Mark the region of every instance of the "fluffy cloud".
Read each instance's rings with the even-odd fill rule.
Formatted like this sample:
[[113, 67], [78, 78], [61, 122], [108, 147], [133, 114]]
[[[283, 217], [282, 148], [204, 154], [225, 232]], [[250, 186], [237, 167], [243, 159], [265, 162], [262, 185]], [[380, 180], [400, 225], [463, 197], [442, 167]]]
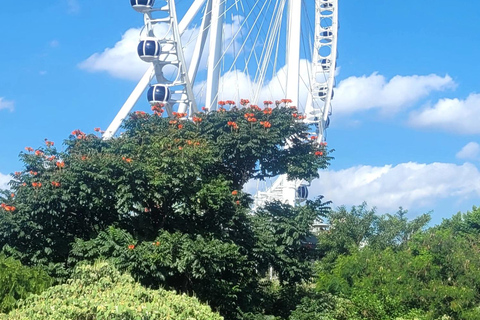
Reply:
[[0, 174], [0, 189], [7, 189], [8, 187], [8, 183], [11, 179], [9, 175], [5, 175], [1, 173]]
[[313, 182], [309, 190], [312, 196], [324, 195], [326, 199], [334, 201], [334, 205], [357, 205], [365, 201], [370, 205], [375, 206], [382, 211], [395, 211], [401, 206], [407, 208], [431, 206], [437, 200], [447, 198], [465, 199], [471, 197], [480, 196], [480, 172], [474, 165], [467, 163], [460, 166], [454, 164], [442, 163], [422, 164], [410, 162], [394, 166], [388, 165], [381, 167], [359, 166], [337, 171], [320, 171], [321, 177]]
[[125, 32], [120, 41], [116, 43], [113, 48], [107, 48], [101, 53], [95, 53], [86, 60], [80, 63], [79, 67], [90, 72], [106, 72], [114, 77], [118, 78], [134, 80], [139, 80], [148, 68], [150, 65], [139, 59], [136, 50], [138, 44], [140, 29], [132, 28]]
[[419, 112], [412, 113], [410, 120], [410, 124], [417, 127], [441, 129], [451, 132], [463, 134], [480, 134], [480, 127], [478, 124], [478, 119], [480, 119], [480, 94], [470, 94], [465, 100], [455, 99], [442, 99], [435, 104], [434, 106], [425, 108], [425, 109]]
[[474, 142], [470, 142], [461, 149], [455, 156], [459, 159], [471, 160], [475, 160], [479, 159], [480, 153], [480, 146], [478, 143]]
[[350, 113], [372, 109], [379, 109], [384, 113], [393, 113], [410, 106], [427, 96], [434, 91], [442, 91], [455, 86], [454, 82], [450, 76], [441, 77], [434, 74], [423, 76], [416, 75], [410, 76], [396, 76], [388, 81], [383, 75], [373, 73], [372, 75], [359, 77], [350, 77], [340, 82], [335, 92], [334, 107], [336, 113]]
[[15, 102], [6, 100], [2, 97], [0, 97], [0, 110], [4, 109], [12, 111], [14, 110], [14, 103]]

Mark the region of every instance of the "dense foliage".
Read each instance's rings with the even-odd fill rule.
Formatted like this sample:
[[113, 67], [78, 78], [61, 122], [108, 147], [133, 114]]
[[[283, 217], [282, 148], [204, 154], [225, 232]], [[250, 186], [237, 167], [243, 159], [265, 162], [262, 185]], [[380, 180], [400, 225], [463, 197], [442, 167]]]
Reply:
[[[188, 122], [183, 114], [175, 114], [173, 118], [162, 117], [160, 107], [154, 107], [154, 115], [136, 111], [125, 124], [123, 135], [110, 140], [75, 130], [66, 142], [64, 151], [56, 150], [53, 141], [36, 150], [28, 147], [20, 156], [26, 168], [14, 174], [9, 191], [0, 191], [0, 247], [9, 258], [0, 257], [1, 288], [2, 309], [6, 311], [30, 293], [39, 293], [50, 285], [50, 278], [37, 268], [45, 269], [59, 285], [38, 296], [31, 296], [7, 319], [30, 318], [44, 314], [59, 320], [58, 310], [71, 317], [113, 317], [120, 313], [122, 319], [151, 319], [138, 314], [159, 309], [188, 314], [177, 318], [192, 317], [193, 308], [206, 311], [197, 316], [211, 319], [217, 317], [192, 300], [163, 291], [165, 289], [196, 297], [228, 320], [344, 320], [425, 320], [480, 319], [480, 209], [455, 215], [438, 226], [427, 229], [429, 213], [408, 220], [408, 212], [400, 208], [397, 213], [380, 215], [366, 205], [330, 210], [321, 198], [296, 207], [273, 201], [251, 213], [252, 197], [242, 190], [247, 181], [285, 174], [292, 178], [308, 180], [318, 175], [318, 169], [327, 167], [330, 157], [325, 144], [318, 144], [296, 110], [283, 104], [272, 109], [268, 103], [264, 109], [252, 105], [196, 115]], [[312, 240], [312, 225], [319, 217], [327, 220], [331, 227], [316, 234], [316, 240]], [[113, 295], [134, 296], [119, 308]], [[84, 264], [99, 260], [109, 261], [92, 267]], [[55, 306], [66, 298], [71, 304]], [[161, 302], [164, 297], [173, 300], [172, 304]]]
[[177, 319], [218, 320], [224, 319], [211, 311], [210, 307], [200, 304], [197, 299], [161, 289], [157, 290], [146, 289], [135, 282], [131, 276], [120, 273], [105, 262], [99, 262], [94, 265], [84, 265], [77, 267], [68, 283], [52, 287], [37, 296], [32, 296], [21, 302], [19, 308], [6, 315], [0, 315], [0, 319], [11, 320], [21, 319], [38, 320], [64, 319], [75, 320], [91, 319], [134, 320], [138, 319], [147, 320]]
[[24, 299], [30, 295], [40, 293], [52, 284], [52, 279], [48, 276], [46, 272], [38, 268], [33, 268], [24, 266], [18, 261], [12, 258], [8, 258], [4, 255], [0, 253], [0, 312], [9, 312], [15, 305], [18, 299]]
[[52, 142], [46, 140], [46, 146], [38, 149], [27, 148], [20, 156], [26, 168], [14, 174], [10, 191], [0, 198], [0, 243], [8, 253], [28, 264], [41, 265], [60, 281], [68, 277], [73, 267], [82, 260], [109, 259], [121, 270], [131, 272], [135, 279], [152, 288], [163, 287], [198, 296], [228, 318], [235, 318], [240, 312], [261, 311], [263, 291], [258, 284], [272, 265], [281, 282], [280, 286], [293, 287], [312, 276], [311, 260], [316, 251], [301, 244], [310, 233], [311, 224], [324, 212], [325, 205], [319, 200], [297, 208], [273, 202], [254, 216], [250, 215], [251, 196], [242, 191], [244, 184], [251, 179], [287, 174], [290, 178], [309, 179], [318, 176], [318, 168], [325, 168], [330, 158], [325, 144], [318, 144], [296, 109], [282, 104], [273, 109], [267, 104], [263, 110], [256, 106], [198, 114], [188, 122], [181, 113], [170, 119], [160, 116], [161, 110], [155, 106], [153, 115], [136, 111], [125, 124], [123, 135], [109, 141], [76, 129], [66, 142], [66, 151], [59, 151]]
[[[422, 232], [421, 228], [428, 220], [425, 215], [407, 223], [399, 223], [405, 217], [405, 212], [401, 211], [395, 216], [372, 217], [369, 229], [373, 231], [364, 240], [364, 246], [349, 246], [349, 253], [338, 255], [333, 262], [325, 260], [319, 262], [318, 290], [347, 298], [353, 303], [353, 310], [364, 319], [389, 319], [404, 318], [433, 319], [447, 318], [456, 319], [480, 319], [480, 264], [479, 209], [475, 208], [472, 212], [457, 215], [438, 226]], [[332, 229], [332, 234], [341, 232], [342, 237], [338, 237], [330, 241], [343, 243], [351, 236], [357, 239], [357, 232], [342, 233], [336, 223]], [[340, 209], [341, 214], [346, 220], [358, 217], [359, 208], [355, 208], [350, 212]], [[365, 229], [365, 225], [350, 225], [349, 229]], [[388, 226], [387, 230], [378, 226]], [[370, 214], [361, 214], [363, 218]], [[360, 208], [363, 213], [368, 212]]]

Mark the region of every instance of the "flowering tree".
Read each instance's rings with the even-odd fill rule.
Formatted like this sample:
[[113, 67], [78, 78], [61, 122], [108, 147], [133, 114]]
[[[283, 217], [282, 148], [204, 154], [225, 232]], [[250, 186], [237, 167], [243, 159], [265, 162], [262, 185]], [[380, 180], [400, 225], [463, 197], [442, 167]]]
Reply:
[[20, 155], [25, 169], [14, 174], [10, 192], [4, 192], [0, 199], [0, 244], [8, 252], [15, 255], [25, 263], [44, 265], [57, 277], [82, 259], [115, 258], [118, 267], [130, 270], [135, 277], [150, 286], [157, 287], [161, 285], [196, 294], [202, 299], [208, 301], [225, 315], [234, 314], [237, 307], [250, 305], [246, 292], [252, 292], [260, 275], [255, 270], [262, 270], [279, 255], [292, 254], [289, 258], [283, 256], [278, 270], [289, 284], [300, 281], [307, 275], [302, 271], [300, 277], [288, 276], [285, 270], [293, 266], [298, 269], [309, 260], [308, 253], [293, 250], [309, 232], [309, 227], [320, 212], [321, 202], [311, 203], [303, 209], [286, 206], [268, 211], [273, 218], [278, 212], [283, 223], [293, 225], [292, 234], [276, 232], [270, 235], [277, 238], [270, 245], [283, 246], [284, 250], [273, 250], [260, 243], [265, 237], [263, 226], [274, 223], [265, 211], [258, 220], [249, 216], [251, 197], [242, 191], [244, 184], [252, 178], [261, 179], [287, 173], [291, 179], [310, 179], [318, 176], [318, 169], [327, 167], [330, 157], [326, 145], [316, 143], [295, 107], [288, 106], [288, 101], [280, 102], [274, 108], [268, 100], [263, 109], [242, 99], [242, 108], [237, 108], [232, 101], [221, 102], [219, 111], [195, 114], [190, 122], [186, 120], [186, 114], [175, 113], [173, 118], [162, 117], [162, 106], [154, 106], [151, 114], [136, 112], [125, 122], [123, 135], [115, 139], [103, 140], [97, 135], [75, 130], [65, 142], [66, 148], [62, 153], [47, 139], [45, 146], [37, 149], [28, 147]]

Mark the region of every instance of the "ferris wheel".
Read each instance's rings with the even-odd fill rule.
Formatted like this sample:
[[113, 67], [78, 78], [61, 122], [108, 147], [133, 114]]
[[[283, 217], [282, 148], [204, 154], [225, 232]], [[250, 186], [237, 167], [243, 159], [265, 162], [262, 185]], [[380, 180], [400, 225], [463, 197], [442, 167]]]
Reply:
[[[186, 113], [189, 117], [199, 111], [199, 105], [206, 111], [215, 110], [219, 101], [247, 99], [253, 103], [266, 100], [287, 99], [306, 115], [304, 122], [309, 124], [319, 143], [326, 141], [325, 131], [329, 127], [335, 80], [337, 54], [338, 14], [338, 0], [136, 0], [130, 0], [131, 7], [143, 15], [144, 25], [140, 32], [137, 50], [139, 57], [150, 66], [105, 132], [103, 138], [108, 139], [114, 136], [127, 116], [145, 91], [149, 104], [163, 104], [169, 117], [175, 112]], [[256, 206], [276, 198], [294, 204], [308, 196], [308, 181], [291, 181], [281, 175], [267, 190], [256, 194]]]

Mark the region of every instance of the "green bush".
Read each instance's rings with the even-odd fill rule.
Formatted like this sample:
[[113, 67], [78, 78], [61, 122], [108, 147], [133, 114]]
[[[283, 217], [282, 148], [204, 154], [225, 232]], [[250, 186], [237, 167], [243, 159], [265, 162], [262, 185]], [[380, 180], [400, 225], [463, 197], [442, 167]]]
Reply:
[[32, 296], [21, 302], [19, 309], [13, 311], [7, 315], [0, 315], [0, 319], [14, 320], [19, 319], [39, 320], [53, 319], [60, 320], [64, 319], [77, 320], [83, 319], [140, 320], [169, 319], [176, 320], [190, 319], [203, 320], [222, 320], [221, 316], [211, 311], [210, 307], [200, 304], [197, 299], [161, 289], [157, 290], [146, 289], [136, 283], [130, 275], [122, 274], [106, 262], [98, 262], [93, 265], [82, 265], [76, 268], [71, 279], [65, 284], [52, 287], [39, 295]]
[[0, 312], [9, 312], [14, 307], [17, 300], [25, 298], [32, 293], [40, 293], [51, 285], [52, 281], [50, 277], [43, 271], [37, 268], [32, 268], [24, 266], [17, 260], [9, 258], [2, 254], [0, 256]]
[[363, 319], [356, 314], [356, 308], [351, 301], [326, 293], [320, 293], [313, 296], [304, 297], [301, 302], [291, 314], [288, 320], [358, 320]]

